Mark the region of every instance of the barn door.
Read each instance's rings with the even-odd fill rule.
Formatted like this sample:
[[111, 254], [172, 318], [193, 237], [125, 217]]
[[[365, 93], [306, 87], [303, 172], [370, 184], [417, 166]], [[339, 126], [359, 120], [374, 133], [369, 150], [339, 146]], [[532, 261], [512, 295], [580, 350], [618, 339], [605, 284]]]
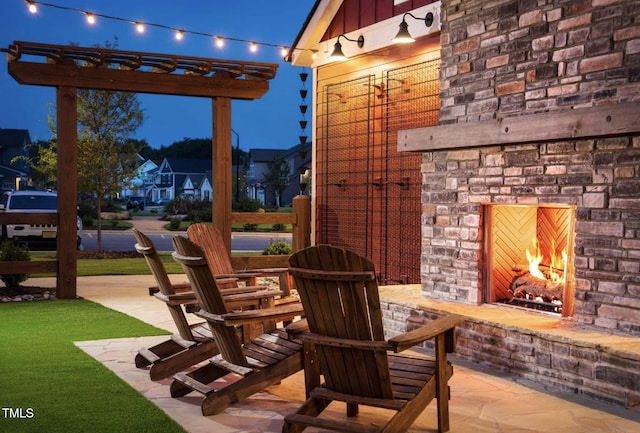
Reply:
[[382, 284], [420, 283], [421, 229], [422, 154], [397, 152], [397, 135], [399, 130], [437, 124], [439, 108], [439, 60], [386, 71], [379, 76], [370, 75], [353, 80], [327, 85], [322, 90], [321, 113], [318, 117], [318, 139], [316, 143], [316, 224], [317, 242], [345, 247], [373, 259]]

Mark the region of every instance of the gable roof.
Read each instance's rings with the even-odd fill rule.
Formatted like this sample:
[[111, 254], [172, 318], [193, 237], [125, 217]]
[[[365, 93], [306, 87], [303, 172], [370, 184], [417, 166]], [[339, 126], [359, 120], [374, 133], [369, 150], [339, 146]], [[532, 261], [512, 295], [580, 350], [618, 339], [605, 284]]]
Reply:
[[390, 47], [405, 13], [410, 12], [418, 17], [425, 17], [430, 11], [434, 16], [434, 23], [429, 27], [418, 25], [419, 21], [409, 22], [412, 37], [417, 38], [439, 32], [441, 1], [433, 0], [408, 0], [398, 3], [388, 0], [316, 0], [311, 10], [285, 58], [295, 66], [308, 66], [315, 67], [328, 63], [328, 59], [339, 36], [343, 35], [356, 41], [360, 35], [364, 37], [364, 45], [361, 49], [351, 42], [343, 43], [343, 50], [348, 57], [364, 54], [381, 49]]
[[203, 159], [192, 159], [170, 158], [166, 158], [161, 165], [162, 166], [167, 164], [173, 173], [204, 173], [212, 168], [212, 164], [211, 160]]
[[20, 129], [4, 129], [0, 128], [0, 152], [3, 148], [14, 147], [22, 147], [27, 144], [31, 143], [30, 135], [28, 130]]

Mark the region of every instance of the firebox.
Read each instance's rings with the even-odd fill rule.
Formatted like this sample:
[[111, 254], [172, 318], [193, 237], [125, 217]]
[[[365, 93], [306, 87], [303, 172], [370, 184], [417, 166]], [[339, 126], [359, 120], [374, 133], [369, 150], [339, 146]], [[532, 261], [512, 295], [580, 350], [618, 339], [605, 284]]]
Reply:
[[487, 301], [546, 312], [567, 317], [572, 316], [575, 292], [574, 253], [575, 206], [548, 204], [530, 205], [490, 204], [484, 206], [485, 220], [484, 244], [485, 282], [484, 296]]

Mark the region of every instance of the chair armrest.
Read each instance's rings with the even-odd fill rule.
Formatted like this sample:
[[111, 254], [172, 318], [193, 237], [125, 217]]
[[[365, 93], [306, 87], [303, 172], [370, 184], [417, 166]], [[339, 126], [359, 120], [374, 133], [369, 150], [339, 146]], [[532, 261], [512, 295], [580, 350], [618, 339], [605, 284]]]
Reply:
[[309, 332], [302, 332], [292, 336], [295, 338], [312, 343], [316, 345], [366, 350], [383, 351], [385, 352], [394, 349], [387, 341], [378, 341], [348, 339], [325, 336]]
[[261, 309], [236, 312], [229, 313], [222, 315], [224, 322], [227, 326], [231, 326], [240, 325], [258, 322], [263, 322], [266, 320], [277, 320], [291, 318], [292, 316], [303, 315], [304, 311], [301, 304], [290, 304], [290, 305]]
[[255, 291], [247, 293], [229, 294], [230, 295], [224, 294], [223, 298], [225, 302], [230, 302], [258, 300], [266, 298], [273, 298], [282, 294], [282, 291], [276, 290], [270, 290], [267, 289], [263, 290]]
[[282, 273], [288, 273], [288, 268], [264, 268], [260, 269], [250, 269], [244, 270], [238, 269], [234, 269], [234, 272], [241, 274], [249, 273], [252, 274], [256, 274], [257, 276], [268, 275], [274, 275]]
[[204, 310], [200, 309], [200, 310], [194, 312], [193, 314], [198, 317], [202, 318], [208, 321], [217, 323], [224, 324], [224, 319], [222, 315], [214, 314], [208, 312]]
[[302, 318], [302, 319], [292, 323], [286, 326], [286, 330], [290, 338], [296, 338], [300, 334], [308, 332], [309, 328], [308, 323], [306, 318]]
[[[172, 288], [175, 292], [192, 291], [192, 289], [190, 283], [179, 283], [177, 284], [172, 284]], [[161, 291], [160, 290], [158, 286], [152, 286], [148, 288], [149, 296], [154, 296], [156, 292], [157, 293]]]
[[447, 352], [452, 352], [454, 347], [454, 330], [455, 326], [461, 323], [465, 320], [463, 316], [453, 314], [434, 320], [419, 328], [402, 334], [392, 338], [388, 341], [394, 352], [401, 352], [429, 339], [433, 338], [441, 334], [445, 333], [446, 345]]
[[223, 297], [230, 295], [240, 294], [247, 293], [255, 293], [255, 292], [268, 290], [267, 286], [240, 286], [242, 287], [220, 288], [220, 292]]
[[225, 279], [232, 278], [238, 280], [244, 281], [252, 279], [261, 275], [253, 273], [245, 272], [247, 273], [239, 272], [241, 273], [221, 274], [216, 274], [215, 276], [216, 280], [221, 279]]
[[197, 298], [193, 292], [184, 292], [178, 293], [171, 295], [165, 295], [158, 292], [153, 295], [158, 299], [170, 305], [176, 305], [187, 304], [197, 302]]

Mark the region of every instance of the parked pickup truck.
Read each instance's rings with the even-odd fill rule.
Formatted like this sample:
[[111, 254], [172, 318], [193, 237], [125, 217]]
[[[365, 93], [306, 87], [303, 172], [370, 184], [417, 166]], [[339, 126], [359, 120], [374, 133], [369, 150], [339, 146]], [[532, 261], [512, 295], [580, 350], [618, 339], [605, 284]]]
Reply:
[[[57, 193], [53, 192], [27, 190], [29, 191], [4, 192], [0, 198], [0, 212], [25, 212], [32, 213], [57, 212]], [[30, 246], [39, 245], [52, 245], [55, 249], [57, 234], [57, 225], [10, 224], [2, 228], [2, 233], [4, 236], [6, 230], [6, 237], [20, 243], [25, 243]], [[80, 247], [81, 243], [83, 229], [81, 219], [77, 216], [77, 246]]]

